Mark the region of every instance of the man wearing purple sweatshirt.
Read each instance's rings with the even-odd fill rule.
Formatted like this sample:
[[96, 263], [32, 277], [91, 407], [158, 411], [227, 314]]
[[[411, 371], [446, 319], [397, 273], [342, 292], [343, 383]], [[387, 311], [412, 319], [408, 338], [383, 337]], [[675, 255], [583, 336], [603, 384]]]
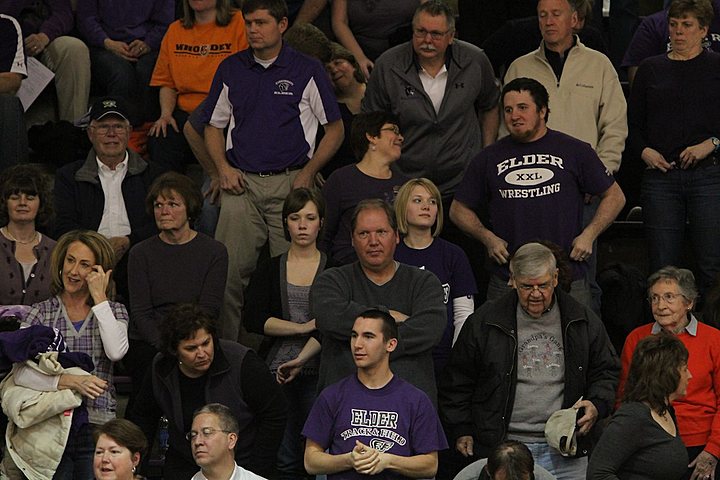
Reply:
[[90, 48], [93, 84], [97, 84], [104, 89], [106, 95], [124, 98], [131, 108], [130, 118], [132, 125], [138, 125], [147, 120], [158, 116], [150, 108], [158, 109], [157, 98], [153, 99], [149, 85], [161, 42], [169, 24], [174, 20], [174, 0], [127, 0], [120, 2], [109, 0], [84, 0], [78, 2], [76, 16], [78, 29]]
[[75, 26], [70, 0], [0, 0], [0, 12], [15, 17], [22, 27], [25, 54], [29, 57], [34, 57], [55, 73], [54, 81], [57, 94], [58, 108], [59, 119], [74, 122], [87, 112], [90, 87], [90, 60], [87, 46], [80, 40], [69, 35]]

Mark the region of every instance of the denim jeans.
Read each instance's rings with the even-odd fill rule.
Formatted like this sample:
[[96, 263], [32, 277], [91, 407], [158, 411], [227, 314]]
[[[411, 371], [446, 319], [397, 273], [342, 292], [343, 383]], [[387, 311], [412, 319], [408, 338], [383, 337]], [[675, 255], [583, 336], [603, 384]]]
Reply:
[[277, 456], [277, 465], [279, 473], [279, 479], [286, 480], [294, 480], [309, 477], [304, 468], [304, 440], [301, 433], [310, 410], [315, 400], [318, 379], [317, 375], [300, 375], [291, 382], [282, 386], [289, 406], [286, 428]]
[[177, 133], [172, 126], [168, 125], [166, 129], [166, 136], [149, 136], [147, 145], [151, 160], [160, 165], [166, 170], [170, 170], [185, 174], [188, 165], [197, 162], [187, 142], [183, 133], [183, 128], [188, 118], [188, 113], [176, 108], [172, 115], [178, 127]]
[[159, 107], [157, 90], [149, 86], [150, 81], [159, 52], [151, 52], [139, 58], [137, 62], [130, 62], [123, 59], [111, 52], [102, 48], [91, 47], [90, 51], [92, 82], [100, 86], [105, 95], [124, 98], [130, 110], [130, 121], [133, 126], [137, 126], [149, 120], [156, 120], [159, 116]]
[[70, 434], [60, 463], [53, 477], [53, 480], [93, 480], [95, 477], [93, 467], [95, 444], [92, 435], [93, 425], [87, 424], [78, 431]]
[[559, 452], [551, 447], [546, 443], [525, 443], [534, 457], [535, 464], [540, 465], [554, 475], [559, 480], [585, 480], [588, 463], [588, 457], [571, 458], [562, 456]]
[[713, 286], [720, 271], [720, 166], [712, 165], [707, 167], [688, 170], [674, 169], [664, 173], [657, 170], [646, 170], [643, 176], [641, 190], [641, 198], [644, 222], [648, 246], [650, 273], [666, 265], [681, 266], [686, 231], [697, 263], [695, 274], [698, 288], [702, 297]]

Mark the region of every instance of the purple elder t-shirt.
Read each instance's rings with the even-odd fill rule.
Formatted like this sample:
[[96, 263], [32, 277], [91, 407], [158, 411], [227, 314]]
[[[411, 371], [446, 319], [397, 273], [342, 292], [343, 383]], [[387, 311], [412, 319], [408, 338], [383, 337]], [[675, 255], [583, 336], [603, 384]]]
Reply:
[[[598, 195], [603, 193], [615, 182], [590, 145], [563, 133], [548, 129], [547, 134], [538, 140], [528, 143], [515, 142], [509, 135], [485, 149], [471, 162], [454, 198], [474, 210], [483, 205], [489, 205], [491, 229], [496, 235], [508, 242], [508, 251], [512, 254], [522, 245], [530, 241], [550, 240], [570, 253], [573, 239], [582, 232], [584, 194]], [[584, 263], [573, 262], [574, 279], [583, 278], [586, 267]], [[502, 266], [495, 272], [505, 280], [510, 276], [506, 266]]]
[[433, 350], [433, 356], [437, 380], [449, 358], [455, 329], [454, 324], [454, 318], [453, 299], [477, 294], [477, 288], [473, 272], [466, 254], [460, 247], [441, 238], [435, 238], [429, 246], [423, 249], [415, 249], [407, 246], [403, 240], [397, 246], [394, 257], [399, 262], [427, 270], [435, 274], [441, 282], [444, 294], [443, 300], [447, 308], [447, 325], [440, 342]]
[[[395, 375], [388, 384], [379, 389], [368, 389], [353, 374], [324, 389], [316, 400], [304, 426], [302, 435], [314, 441], [334, 455], [346, 453], [354, 448], [357, 440], [379, 451], [406, 457], [434, 452], [448, 448], [448, 444], [437, 414], [425, 393]], [[328, 480], [350, 479], [367, 480], [367, 476], [350, 470], [328, 476]], [[387, 471], [372, 477], [379, 479], [401, 479], [407, 477]]]

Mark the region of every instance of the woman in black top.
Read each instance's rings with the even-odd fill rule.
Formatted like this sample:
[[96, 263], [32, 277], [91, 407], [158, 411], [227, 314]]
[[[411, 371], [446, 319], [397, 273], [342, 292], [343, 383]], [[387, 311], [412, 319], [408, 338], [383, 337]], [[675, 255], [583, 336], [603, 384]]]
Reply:
[[634, 352], [621, 406], [613, 416], [598, 443], [589, 461], [587, 480], [679, 480], [686, 474], [689, 460], [686, 449], [678, 433], [672, 401], [685, 395], [688, 383], [692, 376], [687, 367], [688, 351], [678, 338], [664, 332], [644, 338], [639, 342]]

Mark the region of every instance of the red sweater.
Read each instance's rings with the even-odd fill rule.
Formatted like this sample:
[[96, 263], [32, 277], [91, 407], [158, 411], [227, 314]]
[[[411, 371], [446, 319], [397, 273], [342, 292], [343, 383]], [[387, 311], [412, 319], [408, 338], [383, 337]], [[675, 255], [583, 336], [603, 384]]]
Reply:
[[[692, 376], [689, 382], [686, 396], [673, 402], [681, 438], [687, 447], [707, 445], [704, 450], [720, 458], [720, 331], [698, 321], [697, 335], [693, 336], [684, 331], [677, 336], [684, 343], [689, 353], [688, 367]], [[653, 324], [647, 324], [632, 331], [626, 339], [621, 356], [622, 367], [617, 399], [621, 398], [635, 346], [643, 338], [650, 335]]]

